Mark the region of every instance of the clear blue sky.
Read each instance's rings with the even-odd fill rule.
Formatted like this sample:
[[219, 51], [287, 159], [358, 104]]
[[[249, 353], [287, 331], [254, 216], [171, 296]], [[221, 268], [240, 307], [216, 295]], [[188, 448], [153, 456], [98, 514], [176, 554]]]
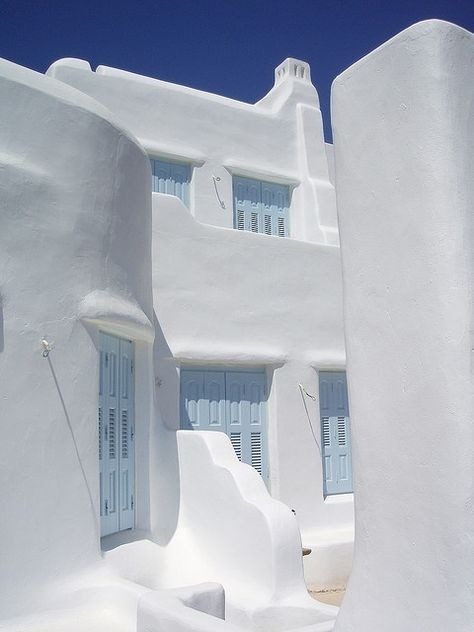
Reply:
[[154, 0], [145, 0], [106, 2], [99, 0], [0, 0], [0, 56], [43, 73], [54, 60], [63, 57], [76, 57], [88, 60], [94, 68], [101, 63], [253, 103], [263, 96], [273, 85], [273, 69], [288, 55], [310, 62], [313, 81], [320, 95], [327, 137], [330, 138], [329, 115], [330, 82], [344, 69], [401, 30], [418, 21], [434, 17], [447, 20], [474, 31], [474, 0], [326, 0]]

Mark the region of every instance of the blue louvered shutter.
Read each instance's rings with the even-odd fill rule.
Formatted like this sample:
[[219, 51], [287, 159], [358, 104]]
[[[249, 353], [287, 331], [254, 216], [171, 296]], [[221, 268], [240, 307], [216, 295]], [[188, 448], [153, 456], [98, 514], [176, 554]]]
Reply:
[[247, 449], [250, 447], [250, 452], [246, 454], [244, 460], [255, 468], [266, 481], [268, 476], [267, 457], [266, 412], [266, 407], [265, 376], [263, 372], [249, 372], [245, 374], [245, 398], [249, 403], [249, 412], [250, 418], [247, 430], [248, 436], [246, 443]]
[[164, 193], [175, 196], [182, 200], [185, 205], [189, 207], [189, 194], [191, 174], [191, 169], [190, 164], [169, 162], [156, 159], [151, 159], [152, 175], [152, 192]]
[[265, 375], [263, 371], [228, 371], [208, 369], [193, 369], [181, 368], [181, 429], [215, 430], [227, 433], [237, 456], [240, 460], [253, 466], [266, 481], [268, 475], [267, 458], [266, 414], [266, 398]]
[[247, 455], [247, 449], [244, 431], [249, 422], [249, 410], [245, 403], [244, 386], [241, 373], [235, 372], [227, 372], [225, 377], [226, 381], [226, 404], [227, 432], [235, 452], [239, 460], [245, 460], [244, 455]]
[[289, 190], [288, 186], [238, 176], [234, 176], [233, 182], [234, 190], [234, 228], [271, 235], [285, 237], [289, 236]]
[[181, 404], [180, 406], [181, 428], [186, 429], [202, 429], [202, 417], [200, 409], [200, 403], [204, 396], [204, 372], [199, 370], [193, 370], [181, 369], [180, 382], [180, 390]]
[[120, 352], [119, 361], [120, 416], [119, 421], [119, 470], [120, 474], [119, 487], [119, 526], [120, 530], [132, 528], [134, 523], [134, 412], [134, 395], [133, 372], [134, 355], [133, 342], [121, 338], [119, 348]]
[[106, 394], [107, 385], [106, 368], [106, 350], [103, 336], [100, 333], [99, 348], [99, 394], [98, 417], [98, 446], [99, 468], [99, 496], [100, 512], [101, 532], [106, 510], [106, 489], [105, 487], [108, 475], [108, 461], [105, 450], [105, 421], [107, 401]]
[[183, 201], [184, 204], [189, 207], [189, 198], [190, 176], [190, 166], [187, 164], [170, 163], [170, 181], [171, 187], [170, 194], [174, 195]]
[[206, 371], [204, 375], [204, 390], [206, 407], [205, 410], [206, 421], [210, 430], [226, 431], [225, 408], [225, 375], [223, 371]]
[[101, 486], [102, 490], [101, 515], [101, 535], [117, 532], [119, 528], [118, 495], [119, 476], [118, 443], [119, 396], [118, 387], [119, 343], [117, 338], [104, 334], [100, 334], [103, 367], [101, 384], [102, 394], [99, 401], [99, 424], [101, 435], [99, 442], [99, 453], [101, 468]]
[[254, 232], [263, 232], [263, 228], [261, 216], [261, 184], [259, 181], [244, 177], [234, 176], [233, 182], [234, 192], [234, 228]]
[[133, 343], [102, 332], [99, 335], [99, 407], [98, 414], [100, 510], [101, 536], [103, 536], [133, 527], [134, 523], [133, 497], [134, 493], [134, 402], [133, 371]]
[[181, 427], [186, 429], [226, 431], [225, 412], [225, 380], [224, 371], [181, 369]]
[[153, 182], [152, 191], [160, 193], [167, 193], [168, 183], [170, 176], [170, 164], [158, 160], [152, 159], [151, 161]]
[[322, 454], [323, 462], [324, 494], [328, 495], [352, 492], [352, 478], [351, 443], [346, 376], [345, 372], [319, 372], [319, 386], [321, 425]]
[[267, 453], [266, 428], [266, 407], [265, 376], [263, 372], [241, 371], [226, 371], [227, 426], [227, 432], [236, 453], [239, 459], [255, 468], [266, 481], [268, 472], [266, 457]]
[[289, 233], [288, 224], [289, 196], [289, 188], [283, 185], [266, 182], [261, 182], [262, 192], [262, 219], [263, 231], [266, 234], [282, 237], [287, 237]]

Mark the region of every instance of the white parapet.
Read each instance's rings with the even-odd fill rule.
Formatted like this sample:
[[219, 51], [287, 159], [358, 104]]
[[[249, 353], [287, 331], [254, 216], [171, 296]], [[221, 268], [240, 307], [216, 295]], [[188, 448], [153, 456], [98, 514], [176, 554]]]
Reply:
[[336, 182], [342, 251], [350, 403], [353, 428], [356, 529], [354, 564], [348, 590], [335, 628], [339, 632], [469, 632], [474, 628], [473, 572], [474, 559], [472, 483], [474, 472], [474, 436], [472, 394], [472, 305], [474, 173], [473, 152], [474, 131], [472, 66], [474, 57], [474, 36], [459, 27], [440, 21], [426, 21], [407, 29], [343, 73], [334, 83], [332, 101], [336, 156]]
[[303, 578], [301, 540], [294, 516], [286, 506], [270, 497], [261, 478], [253, 468], [238, 461], [226, 434], [215, 432], [177, 431], [180, 462], [181, 509], [177, 535], [178, 545], [181, 551], [188, 550], [188, 580], [220, 581], [226, 590], [226, 618], [237, 624], [257, 630], [291, 630], [302, 626], [323, 624], [330, 630], [337, 610], [314, 601], [308, 595]]
[[168, 591], [149, 591], [140, 598], [137, 609], [137, 632], [217, 632], [224, 630], [231, 632], [235, 632], [239, 629], [224, 622], [225, 606], [225, 595], [222, 587], [218, 584], [201, 584]]
[[[189, 610], [171, 608], [167, 601], [174, 596], [165, 589], [181, 588], [210, 582], [223, 585], [225, 593], [225, 625], [258, 632], [298, 631], [301, 627], [310, 632], [328, 632], [333, 629], [337, 608], [316, 601], [309, 596], [303, 578], [301, 539], [296, 521], [290, 509], [270, 496], [259, 474], [250, 466], [238, 461], [229, 439], [223, 432], [179, 431], [175, 434], [179, 458], [179, 515], [173, 537], [164, 548], [158, 543], [159, 533], [153, 532], [147, 537], [119, 546], [106, 554], [106, 562], [113, 574], [128, 582], [160, 593], [147, 594], [139, 603], [139, 632], [148, 630], [154, 620], [161, 626], [169, 620], [169, 628], [156, 627], [156, 631], [163, 629], [184, 631], [226, 629], [221, 621], [208, 621]], [[200, 609], [194, 599], [187, 602], [188, 608]], [[205, 605], [205, 611], [217, 617], [220, 613]]]

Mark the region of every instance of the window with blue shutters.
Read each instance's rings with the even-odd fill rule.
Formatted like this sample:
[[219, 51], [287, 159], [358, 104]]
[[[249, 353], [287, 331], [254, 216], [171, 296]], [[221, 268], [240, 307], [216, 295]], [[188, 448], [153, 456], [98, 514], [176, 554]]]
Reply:
[[289, 187], [284, 185], [251, 179], [246, 177], [234, 176], [233, 180], [234, 202], [234, 228], [254, 232], [283, 237], [289, 237]]
[[152, 172], [152, 192], [164, 193], [175, 196], [182, 200], [185, 205], [189, 207], [189, 195], [191, 175], [191, 169], [190, 164], [170, 162], [154, 158], [150, 160]]
[[181, 425], [182, 429], [211, 430], [225, 432], [229, 437], [238, 459], [256, 468], [266, 482], [268, 472], [266, 450], [267, 441], [266, 430], [266, 394], [265, 373], [261, 370], [240, 370], [181, 368]]
[[98, 434], [99, 479], [101, 536], [134, 527], [134, 414], [133, 345], [131, 341], [100, 332], [99, 337], [99, 389]]
[[321, 443], [322, 449], [324, 496], [353, 492], [352, 477], [350, 421], [348, 402], [346, 373], [341, 371], [321, 372], [319, 374], [319, 393], [321, 424]]

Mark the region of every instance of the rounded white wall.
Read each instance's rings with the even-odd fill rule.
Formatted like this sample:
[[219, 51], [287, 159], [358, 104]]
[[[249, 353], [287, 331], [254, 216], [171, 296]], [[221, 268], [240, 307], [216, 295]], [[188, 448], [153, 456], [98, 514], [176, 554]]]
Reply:
[[[0, 64], [0, 143], [4, 149], [0, 157], [0, 266], [3, 272], [0, 284], [0, 360], [3, 432], [0, 455], [4, 473], [0, 481], [2, 562], [0, 566], [0, 608], [3, 618], [25, 612], [50, 598], [52, 583], [99, 560], [99, 465], [97, 448], [98, 356], [95, 342], [98, 326], [150, 342], [153, 338], [150, 263], [150, 221], [149, 168], [145, 153], [102, 106], [72, 88], [3, 60]], [[43, 357], [41, 339], [46, 339], [52, 347], [48, 357]]]
[[474, 562], [472, 484], [473, 477], [472, 370], [472, 210], [474, 201], [472, 144], [474, 131], [472, 70], [474, 35], [442, 21], [425, 21], [406, 30], [343, 73], [333, 84], [333, 107], [339, 216], [341, 234], [350, 403], [353, 427], [356, 527], [354, 567], [336, 627], [337, 632], [368, 631], [403, 632], [469, 632], [473, 627], [472, 579]]

